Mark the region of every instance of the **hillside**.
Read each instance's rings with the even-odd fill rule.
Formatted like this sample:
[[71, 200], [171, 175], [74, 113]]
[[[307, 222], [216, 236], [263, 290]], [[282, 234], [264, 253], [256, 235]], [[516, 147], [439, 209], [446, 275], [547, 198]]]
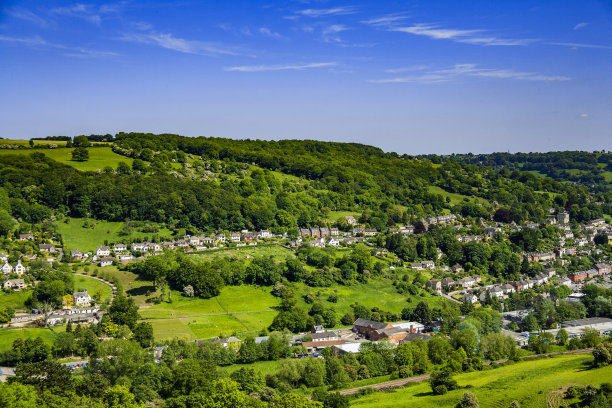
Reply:
[[[171, 228], [178, 227], [203, 231], [275, 228], [282, 231], [324, 224], [334, 211], [361, 213], [363, 223], [379, 230], [395, 224], [413, 222], [418, 218], [449, 213], [488, 218], [500, 206], [512, 209], [523, 220], [543, 222], [551, 207], [588, 206], [592, 220], [610, 212], [610, 208], [596, 205], [587, 189], [519, 172], [496, 171], [489, 167], [448, 161], [437, 165], [426, 159], [410, 158], [363, 145], [306, 141], [286, 141], [272, 142], [210, 138], [191, 138], [169, 135], [118, 134], [113, 146], [114, 156], [105, 148], [90, 148], [93, 162], [78, 163], [67, 160], [66, 148], [4, 151], [0, 158], [0, 184], [7, 188], [18, 217], [29, 222], [39, 222], [41, 217], [31, 208], [32, 196], [24, 195], [24, 189], [35, 185], [36, 202], [54, 210], [65, 208], [72, 217], [87, 217], [114, 222], [132, 220], [162, 223]], [[90, 169], [103, 165], [104, 172], [81, 172], [71, 168]], [[59, 164], [53, 157], [71, 166]]]

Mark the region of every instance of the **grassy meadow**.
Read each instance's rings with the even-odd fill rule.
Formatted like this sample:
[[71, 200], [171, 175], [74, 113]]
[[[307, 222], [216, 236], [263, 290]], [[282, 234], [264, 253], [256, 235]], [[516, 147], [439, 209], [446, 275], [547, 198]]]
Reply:
[[[123, 156], [113, 152], [111, 147], [94, 147], [88, 148], [89, 154], [89, 160], [82, 162], [72, 161], [72, 148], [59, 147], [54, 149], [0, 149], [0, 155], [5, 155], [20, 154], [27, 155], [33, 153], [42, 153], [56, 161], [69, 165], [81, 171], [93, 171], [103, 169], [108, 166], [116, 169], [120, 161], [124, 162], [130, 166], [134, 159]], [[2, 140], [2, 143], [7, 142]], [[36, 141], [37, 143], [43, 141]]]
[[16, 310], [20, 310], [25, 309], [25, 302], [29, 297], [31, 293], [31, 290], [21, 290], [23, 291], [7, 293], [0, 292], [0, 307], [7, 306], [5, 307], [10, 307]]
[[23, 339], [40, 337], [44, 339], [47, 343], [52, 344], [56, 334], [56, 332], [61, 332], [65, 330], [65, 326], [58, 326], [52, 330], [48, 328], [37, 328], [33, 327], [21, 328], [23, 327], [15, 328], [0, 328], [0, 353], [11, 349], [13, 343], [18, 337]]
[[105, 240], [110, 243], [128, 241], [138, 238], [142, 239], [147, 238], [151, 238], [155, 235], [159, 237], [172, 237], [172, 232], [166, 228], [160, 228], [157, 233], [147, 233], [139, 231], [137, 227], [132, 227], [132, 232], [128, 235], [119, 235], [126, 223], [121, 222], [115, 222], [99, 220], [87, 220], [90, 225], [95, 225], [92, 227], [83, 227], [86, 220], [77, 218], [66, 217], [65, 219], [56, 223], [57, 230], [62, 236], [64, 244], [70, 249], [78, 249], [82, 251], [95, 251], [96, 247], [104, 244]]
[[434, 396], [428, 382], [416, 383], [393, 392], [381, 392], [358, 398], [352, 402], [351, 407], [370, 408], [400, 407], [438, 408], [455, 406], [465, 391], [473, 392], [477, 396], [481, 407], [507, 408], [513, 400], [517, 400], [523, 408], [558, 407], [562, 401], [561, 389], [569, 385], [599, 384], [612, 381], [612, 366], [596, 369], [590, 369], [589, 365], [593, 358], [591, 354], [582, 354], [578, 355], [566, 355], [532, 361], [525, 361], [486, 371], [459, 374], [454, 377], [461, 387], [471, 386], [470, 388], [451, 391], [444, 395]]
[[450, 204], [453, 205], [465, 201], [466, 199], [471, 201], [475, 200], [479, 203], [486, 206], [489, 204], [487, 200], [479, 197], [462, 195], [462, 194], [448, 192], [440, 187], [436, 186], [429, 186], [428, 189], [430, 193], [439, 194], [445, 199], [450, 197]]

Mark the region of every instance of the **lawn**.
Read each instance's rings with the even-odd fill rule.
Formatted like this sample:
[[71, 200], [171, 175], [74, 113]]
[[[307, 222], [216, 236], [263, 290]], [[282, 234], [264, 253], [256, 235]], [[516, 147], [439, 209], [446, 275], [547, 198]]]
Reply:
[[87, 290], [90, 296], [95, 297], [99, 294], [101, 300], [104, 302], [110, 301], [112, 297], [112, 290], [110, 286], [96, 279], [84, 276], [74, 275], [74, 283], [75, 291]]
[[163, 237], [172, 237], [172, 232], [165, 228], [160, 228], [157, 233], [147, 233], [139, 231], [137, 227], [132, 227], [132, 232], [128, 235], [118, 235], [124, 229], [125, 223], [121, 222], [114, 222], [98, 220], [87, 220], [92, 227], [83, 227], [85, 219], [66, 217], [65, 219], [56, 223], [57, 230], [62, 236], [64, 244], [70, 249], [78, 249], [82, 251], [95, 251], [96, 247], [105, 244], [105, 241], [112, 243], [132, 240], [135, 238], [146, 239], [154, 236]]
[[[11, 349], [13, 341], [18, 338], [26, 339], [31, 338], [40, 337], [49, 343], [52, 343], [55, 336], [54, 332], [47, 328], [2, 328], [0, 331], [0, 352], [6, 351]], [[61, 326], [63, 327], [54, 328], [55, 332], [64, 331], [66, 326]]]
[[439, 194], [445, 199], [448, 197], [450, 198], [450, 204], [454, 205], [458, 203], [464, 202], [465, 199], [472, 201], [475, 200], [479, 203], [483, 205], [489, 205], [488, 201], [484, 199], [479, 197], [462, 195], [463, 194], [451, 193], [446, 191], [440, 187], [436, 186], [429, 186], [428, 189], [430, 193]]
[[31, 293], [31, 290], [24, 290], [18, 292], [6, 293], [0, 292], [0, 306], [7, 306], [17, 310], [25, 309], [25, 302], [29, 297]]
[[541, 360], [520, 362], [499, 368], [480, 372], [467, 373], [454, 376], [461, 387], [471, 385], [470, 389], [460, 389], [449, 392], [445, 395], [433, 396], [428, 382], [418, 383], [390, 393], [377, 393], [357, 399], [351, 403], [351, 407], [374, 408], [395, 407], [420, 407], [425, 408], [454, 407], [465, 391], [473, 392], [478, 397], [481, 407], [508, 407], [512, 401], [517, 400], [523, 408], [547, 407], [547, 401], [560, 401], [558, 389], [569, 384], [599, 384], [612, 381], [612, 366], [596, 369], [589, 369], [588, 365], [592, 360], [592, 354], [558, 356]]
[[[120, 161], [132, 166], [133, 159], [128, 157], [122, 156], [112, 151], [112, 147], [93, 147], [88, 149], [89, 153], [89, 160], [82, 162], [72, 161], [72, 148], [40, 149], [0, 149], [0, 154], [8, 155], [13, 154], [30, 154], [35, 152], [44, 154], [48, 157], [59, 162], [69, 165], [81, 171], [93, 171], [103, 169], [108, 166], [116, 169]], [[43, 141], [36, 141], [37, 144]]]

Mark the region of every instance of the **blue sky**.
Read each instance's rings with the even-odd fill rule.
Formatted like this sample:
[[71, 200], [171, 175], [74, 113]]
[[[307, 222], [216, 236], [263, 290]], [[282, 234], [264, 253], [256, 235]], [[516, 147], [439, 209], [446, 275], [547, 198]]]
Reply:
[[249, 1], [172, 1], [69, 2], [51, 1], [0, 1], [0, 136], [15, 138], [134, 131], [256, 139], [314, 139], [365, 143], [401, 153], [430, 153], [612, 149], [612, 2], [584, 0], [542, 1], [326, 1], [263, 2]]

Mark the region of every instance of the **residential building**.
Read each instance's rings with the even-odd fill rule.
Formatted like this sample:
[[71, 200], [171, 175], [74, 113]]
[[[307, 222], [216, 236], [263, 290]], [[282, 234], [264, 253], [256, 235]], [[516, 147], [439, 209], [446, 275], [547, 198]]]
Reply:
[[426, 282], [426, 288], [428, 288], [437, 291], [441, 290], [442, 286], [441, 285], [441, 281], [436, 279], [434, 279]]
[[4, 282], [3, 287], [5, 289], [12, 289], [18, 291], [25, 288], [26, 286], [24, 279], [11, 279], [13, 280], [8, 280]]
[[81, 307], [85, 306], [89, 306], [92, 300], [86, 289], [85, 291], [81, 292], [75, 292], [73, 295], [73, 302], [75, 306]]
[[564, 211], [564, 212], [557, 214], [557, 219], [560, 224], [568, 224], [570, 221], [570, 217], [569, 213], [568, 213]]
[[18, 260], [18, 261], [14, 268], [14, 273], [18, 275], [22, 275], [26, 271], [26, 267], [23, 264], [22, 265], [20, 260]]
[[0, 269], [4, 275], [8, 275], [12, 273], [13, 269], [13, 267], [7, 262], [6, 261]]
[[80, 260], [83, 258], [83, 254], [82, 251], [78, 250], [71, 250], [70, 253], [70, 257], [75, 260]]
[[113, 264], [114, 258], [110, 257], [101, 257], [100, 260], [99, 265], [100, 267], [109, 266]]
[[97, 248], [96, 252], [96, 256], [99, 257], [105, 257], [110, 255], [111, 251], [109, 247], [107, 246], [101, 246]]

